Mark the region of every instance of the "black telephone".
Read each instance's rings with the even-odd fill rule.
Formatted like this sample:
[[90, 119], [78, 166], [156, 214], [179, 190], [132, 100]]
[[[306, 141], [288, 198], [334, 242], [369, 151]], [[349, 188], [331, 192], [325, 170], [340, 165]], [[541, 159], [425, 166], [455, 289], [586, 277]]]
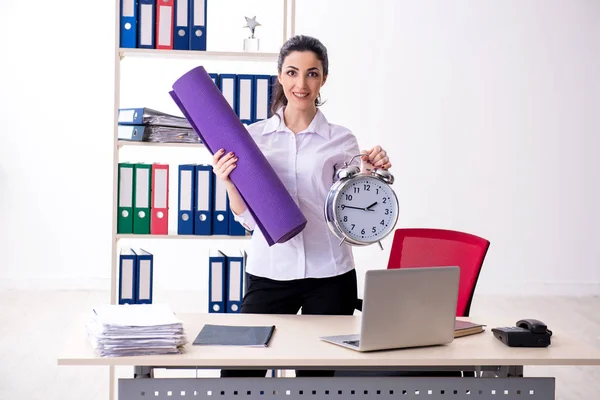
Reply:
[[524, 319], [518, 321], [515, 327], [501, 327], [492, 329], [493, 335], [509, 347], [546, 347], [551, 344], [550, 338], [552, 333], [543, 322], [535, 319]]

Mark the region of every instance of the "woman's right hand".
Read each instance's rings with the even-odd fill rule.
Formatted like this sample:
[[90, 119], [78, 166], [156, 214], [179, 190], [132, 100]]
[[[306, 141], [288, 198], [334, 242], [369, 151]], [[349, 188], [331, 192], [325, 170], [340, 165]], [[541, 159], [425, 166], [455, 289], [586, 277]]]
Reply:
[[224, 182], [229, 183], [231, 182], [229, 176], [231, 172], [236, 168], [236, 163], [238, 159], [232, 151], [226, 154], [224, 149], [220, 149], [214, 154], [213, 159], [213, 170], [217, 177], [223, 180]]

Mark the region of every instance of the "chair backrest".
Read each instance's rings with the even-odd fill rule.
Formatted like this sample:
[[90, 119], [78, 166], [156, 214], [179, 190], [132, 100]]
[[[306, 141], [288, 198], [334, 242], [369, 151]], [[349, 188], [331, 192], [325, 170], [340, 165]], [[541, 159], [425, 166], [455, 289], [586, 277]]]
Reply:
[[411, 268], [441, 266], [460, 266], [460, 278], [457, 308], [457, 316], [468, 316], [472, 299], [481, 268], [490, 244], [488, 240], [471, 234], [449, 230], [425, 228], [396, 229], [393, 241], [387, 268], [391, 269], [398, 268]]

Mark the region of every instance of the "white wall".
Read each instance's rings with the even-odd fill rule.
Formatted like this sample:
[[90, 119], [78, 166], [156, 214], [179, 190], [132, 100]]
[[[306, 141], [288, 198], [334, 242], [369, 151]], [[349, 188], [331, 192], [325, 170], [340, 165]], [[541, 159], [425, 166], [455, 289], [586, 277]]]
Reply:
[[[478, 293], [600, 294], [599, 253], [595, 228], [599, 221], [598, 159], [595, 154], [600, 147], [598, 109], [600, 102], [600, 3], [593, 1], [479, 1], [429, 2], [388, 0], [375, 2], [302, 0], [297, 3], [297, 32], [318, 36], [329, 49], [331, 75], [323, 93], [328, 102], [322, 107], [330, 121], [352, 128], [364, 148], [380, 143], [391, 153], [402, 212], [398, 226], [441, 227], [467, 231], [488, 238], [492, 244], [478, 285]], [[0, 37], [4, 37], [0, 69], [0, 288], [108, 288], [111, 236], [114, 3], [73, 2], [61, 8], [36, 0], [32, 2], [3, 2], [0, 6]], [[246, 34], [243, 16], [255, 16], [265, 26], [256, 28], [266, 51], [276, 51], [281, 41], [280, 2], [209, 1], [209, 46], [233, 50]], [[205, 256], [207, 247], [234, 248], [245, 242], [180, 241], [123, 241], [123, 245], [142, 245], [156, 255], [156, 289], [204, 289], [206, 285]], [[178, 112], [168, 95], [169, 87], [181, 74], [202, 62], [190, 60], [123, 60], [121, 106], [147, 106]], [[210, 162], [207, 151], [200, 149], [136, 150], [122, 150], [123, 161]], [[385, 267], [391, 241], [385, 240], [383, 253], [375, 246], [355, 250], [359, 270]], [[256, 63], [233, 65], [206, 62], [205, 67], [215, 72], [274, 72], [275, 65]], [[31, 29], [22, 30], [25, 16]], [[224, 16], [237, 9], [228, 21]]]

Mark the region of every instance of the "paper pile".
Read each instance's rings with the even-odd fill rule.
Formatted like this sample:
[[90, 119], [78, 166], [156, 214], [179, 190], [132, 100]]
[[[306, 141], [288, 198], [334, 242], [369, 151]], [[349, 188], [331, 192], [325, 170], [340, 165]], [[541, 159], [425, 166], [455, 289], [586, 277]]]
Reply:
[[100, 355], [109, 357], [147, 355], [174, 354], [183, 352], [183, 347], [187, 342], [182, 323], [170, 309], [167, 305], [159, 304], [137, 304], [133, 305], [103, 305], [93, 308], [89, 320], [86, 325], [89, 339], [93, 347]]

